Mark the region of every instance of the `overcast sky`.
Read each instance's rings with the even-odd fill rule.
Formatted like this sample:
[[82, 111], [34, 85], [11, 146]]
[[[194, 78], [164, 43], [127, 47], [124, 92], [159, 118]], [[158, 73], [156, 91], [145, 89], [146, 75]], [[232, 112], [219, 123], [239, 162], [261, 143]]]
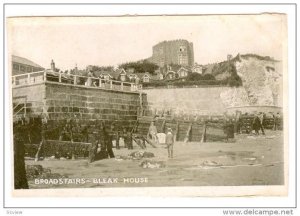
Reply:
[[282, 59], [282, 48], [283, 40], [286, 36], [286, 23], [284, 15], [268, 15], [198, 16], [124, 17], [94, 17], [82, 18], [78, 17], [68, 18], [8, 18], [8, 45], [10, 53], [16, 55], [27, 58], [46, 68], [50, 67], [51, 58], [55, 61], [57, 67], [63, 70], [73, 68], [77, 64], [79, 68], [84, 68], [88, 65], [116, 65], [121, 63], [143, 59], [152, 56], [152, 46], [163, 40], [184, 39], [194, 43], [194, 54], [195, 62], [202, 64], [212, 63], [225, 60], [228, 54], [235, 55], [239, 54], [254, 53], [265, 56], [270, 56], [276, 59]]

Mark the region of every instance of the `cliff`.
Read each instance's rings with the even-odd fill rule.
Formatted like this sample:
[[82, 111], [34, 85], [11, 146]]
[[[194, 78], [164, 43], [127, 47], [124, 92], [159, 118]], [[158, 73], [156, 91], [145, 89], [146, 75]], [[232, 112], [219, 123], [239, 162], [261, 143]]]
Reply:
[[[242, 112], [249, 112], [262, 111], [264, 112], [277, 111], [283, 106], [282, 101], [282, 76], [283, 72], [281, 62], [274, 60], [269, 57], [263, 57], [251, 54], [239, 55], [229, 61], [221, 62], [214, 66], [211, 73], [222, 81], [231, 78], [238, 77], [237, 82], [243, 84], [239, 87], [221, 86], [216, 87], [210, 86], [211, 87], [204, 86], [196, 88], [187, 87], [181, 88], [143, 89], [144, 93], [146, 93], [149, 104], [148, 110], [166, 110], [170, 109], [175, 112], [204, 115], [221, 115], [226, 111], [235, 112], [235, 107], [244, 107]], [[260, 106], [259, 111], [256, 106]], [[232, 79], [229, 81], [236, 81]]]
[[243, 106], [278, 106], [282, 107], [282, 66], [281, 62], [272, 59], [268, 57], [263, 57], [251, 54], [245, 55], [238, 55], [234, 60], [234, 64], [237, 74], [242, 80], [242, 87], [236, 88], [232, 88], [228, 90], [221, 93], [221, 98], [223, 102], [226, 107]]

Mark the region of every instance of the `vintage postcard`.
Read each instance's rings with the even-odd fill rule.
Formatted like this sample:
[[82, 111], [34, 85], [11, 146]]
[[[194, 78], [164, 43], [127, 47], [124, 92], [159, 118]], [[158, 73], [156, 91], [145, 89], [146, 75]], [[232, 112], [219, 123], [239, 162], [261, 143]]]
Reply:
[[191, 197], [212, 196], [288, 196], [288, 170], [287, 59], [287, 16], [283, 14], [261, 13], [263, 14], [213, 15], [91, 17], [10, 17], [6, 19], [11, 98], [12, 156], [13, 196], [126, 196], [130, 195]]

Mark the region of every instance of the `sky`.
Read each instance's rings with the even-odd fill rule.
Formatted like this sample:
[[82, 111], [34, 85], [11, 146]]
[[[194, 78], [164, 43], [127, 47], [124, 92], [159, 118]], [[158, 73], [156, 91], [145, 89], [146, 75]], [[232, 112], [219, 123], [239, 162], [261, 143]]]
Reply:
[[115, 66], [122, 63], [148, 58], [152, 55], [152, 46], [164, 40], [185, 39], [193, 43], [194, 47], [194, 58], [196, 63], [203, 64], [213, 63], [226, 60], [228, 54], [235, 55], [239, 54], [253, 53], [264, 56], [270, 56], [281, 61], [285, 49], [286, 29], [286, 15], [263, 14], [261, 15], [236, 15], [182, 16], [149, 16], [115, 17], [48, 17], [8, 18], [7, 25], [8, 53], [29, 59], [46, 68], [50, 68], [51, 58], [55, 61], [56, 67], [64, 70], [74, 68], [76, 64], [81, 70], [88, 65], [106, 66], [111, 65]]

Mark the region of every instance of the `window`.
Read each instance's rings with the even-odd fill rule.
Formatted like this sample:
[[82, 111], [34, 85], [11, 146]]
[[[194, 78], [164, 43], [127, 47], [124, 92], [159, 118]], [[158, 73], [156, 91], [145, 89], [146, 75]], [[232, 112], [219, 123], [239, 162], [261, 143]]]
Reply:
[[19, 70], [19, 65], [17, 64], [13, 64], [13, 69], [15, 70]]
[[26, 67], [21, 65], [20, 69], [21, 71], [25, 71], [26, 68], [24, 68]]
[[144, 76], [143, 81], [145, 82], [149, 82], [149, 77], [148, 76]]
[[28, 66], [30, 67], [27, 67], [27, 72], [32, 72], [32, 67]]
[[186, 56], [180, 55], [179, 56], [178, 63], [181, 65], [186, 65], [187, 64], [187, 60]]
[[180, 46], [179, 50], [180, 52], [184, 52], [186, 49], [186, 47], [184, 46]]
[[126, 78], [125, 74], [121, 74], [121, 78], [120, 76], [121, 81], [123, 81], [123, 83], [126, 79]]

